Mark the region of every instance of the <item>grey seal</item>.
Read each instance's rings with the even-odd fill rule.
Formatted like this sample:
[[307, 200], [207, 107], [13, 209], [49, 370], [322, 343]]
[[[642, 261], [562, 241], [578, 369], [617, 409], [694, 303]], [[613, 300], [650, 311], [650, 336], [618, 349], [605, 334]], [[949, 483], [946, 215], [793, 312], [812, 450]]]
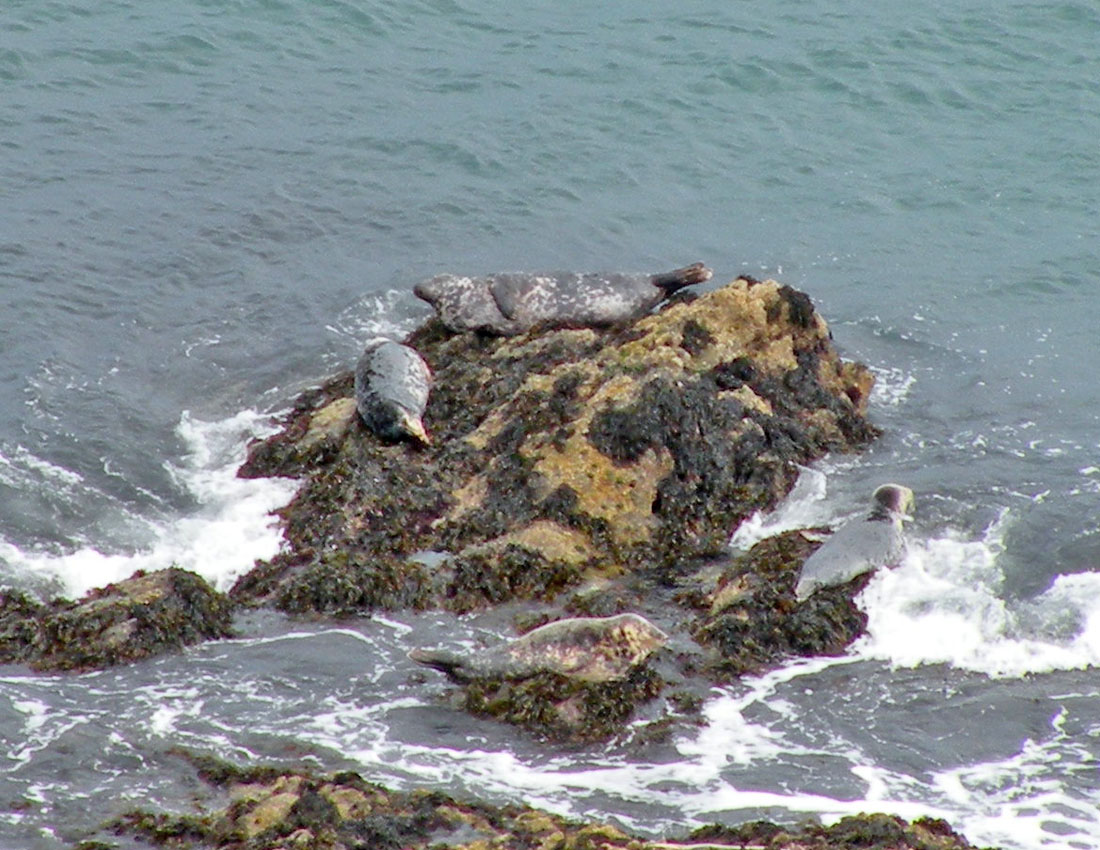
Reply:
[[432, 375], [427, 364], [415, 349], [383, 337], [378, 337], [368, 341], [355, 369], [354, 387], [357, 410], [368, 428], [383, 439], [395, 442], [410, 437], [426, 445], [431, 443], [422, 421], [430, 390]]
[[466, 683], [479, 678], [520, 680], [546, 671], [588, 682], [605, 682], [623, 679], [669, 637], [645, 618], [637, 614], [627, 613], [609, 617], [564, 619], [544, 625], [502, 646], [464, 655], [440, 650], [414, 649], [408, 654], [412, 660], [441, 671], [457, 682]]
[[839, 528], [832, 536], [804, 562], [795, 592], [798, 601], [805, 600], [820, 588], [842, 584], [862, 574], [884, 566], [893, 566], [900, 562], [905, 550], [903, 523], [913, 508], [915, 498], [911, 489], [897, 484], [885, 484], [875, 490], [872, 497], [872, 509], [866, 517], [853, 519]]
[[455, 332], [474, 331], [504, 336], [522, 333], [538, 325], [550, 327], [587, 327], [602, 326], [641, 317], [681, 288], [709, 280], [713, 273], [700, 262], [689, 266], [660, 274], [602, 273], [504, 273], [480, 277], [442, 274], [416, 284], [414, 294], [434, 307], [443, 325]]

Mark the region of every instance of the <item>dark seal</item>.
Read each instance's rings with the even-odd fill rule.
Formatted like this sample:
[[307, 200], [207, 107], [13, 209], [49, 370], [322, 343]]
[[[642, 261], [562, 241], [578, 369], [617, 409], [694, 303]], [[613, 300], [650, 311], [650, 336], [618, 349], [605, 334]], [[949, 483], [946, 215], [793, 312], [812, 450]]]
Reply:
[[368, 342], [357, 364], [354, 381], [356, 405], [360, 416], [369, 429], [385, 440], [394, 441], [410, 438], [428, 445], [430, 440], [422, 422], [431, 384], [431, 371], [419, 353], [412, 348], [379, 336]]

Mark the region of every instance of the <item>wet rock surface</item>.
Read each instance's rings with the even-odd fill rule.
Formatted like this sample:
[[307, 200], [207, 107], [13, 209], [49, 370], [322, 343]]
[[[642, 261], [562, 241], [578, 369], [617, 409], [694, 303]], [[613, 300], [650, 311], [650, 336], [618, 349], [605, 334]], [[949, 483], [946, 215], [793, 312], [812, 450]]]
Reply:
[[147, 574], [137, 573], [129, 579], [92, 591], [79, 601], [59, 600], [46, 604], [12, 591], [0, 592], [0, 663], [22, 663], [40, 671], [90, 670], [138, 660], [202, 641], [230, 636], [231, 604], [224, 594], [217, 593], [200, 577], [183, 569], [172, 568]]
[[703, 613], [693, 628], [693, 638], [711, 651], [706, 666], [708, 674], [720, 679], [759, 672], [788, 656], [838, 655], [864, 631], [867, 617], [852, 600], [871, 578], [866, 573], [846, 584], [821, 591], [802, 603], [796, 599], [795, 590], [802, 563], [822, 543], [798, 529], [762, 540], [723, 571], [712, 590], [690, 599]]
[[777, 850], [809, 850], [813, 848], [878, 848], [882, 850], [966, 850], [973, 847], [941, 820], [923, 819], [910, 823], [889, 815], [862, 815], [845, 818], [829, 828], [814, 824], [785, 826], [760, 821], [736, 827], [717, 825], [705, 827], [679, 838], [649, 840], [631, 835], [613, 824], [577, 821], [518, 805], [495, 806], [428, 791], [395, 792], [350, 771], [327, 776], [268, 767], [241, 769], [206, 758], [190, 756], [204, 781], [220, 790], [227, 802], [220, 808], [183, 814], [133, 810], [106, 824], [99, 835], [80, 844], [81, 850], [116, 846], [103, 840], [134, 839], [145, 846], [229, 850], [273, 850], [277, 848], [344, 850], [417, 850], [432, 847], [463, 848], [467, 850], [557, 848], [561, 850], [675, 850], [679, 848], [750, 847]]

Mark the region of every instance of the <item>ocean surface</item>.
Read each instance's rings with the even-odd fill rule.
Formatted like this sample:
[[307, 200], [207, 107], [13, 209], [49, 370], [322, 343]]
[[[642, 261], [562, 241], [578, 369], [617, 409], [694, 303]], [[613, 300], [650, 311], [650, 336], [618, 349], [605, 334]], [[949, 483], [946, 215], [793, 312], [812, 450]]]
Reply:
[[867, 810], [943, 817], [975, 843], [1022, 849], [1100, 847], [1100, 100], [1100, 8], [1093, 2], [777, 2], [485, 3], [468, 0], [4, 0], [0, 31], [0, 583], [43, 594], [77, 595], [138, 570], [183, 565], [223, 588], [280, 545], [268, 512], [290, 499], [293, 483], [235, 479], [245, 447], [300, 390], [353, 363], [366, 336], [408, 332], [429, 314], [410, 287], [431, 273], [553, 269], [659, 271], [700, 260], [715, 269], [715, 286], [742, 274], [776, 278], [811, 295], [845, 357], [866, 362], [879, 377], [870, 414], [885, 433], [870, 451], [815, 464], [780, 510], [735, 530], [733, 548], [783, 528], [843, 521], [884, 481], [907, 483], [918, 498], [908, 557], [862, 593], [870, 629], [845, 657], [803, 660], [710, 694], [703, 724], [663, 744], [553, 747], [445, 707], [442, 677], [413, 675], [410, 645], [489, 643], [508, 633], [508, 618], [394, 614], [308, 623], [260, 613], [240, 623], [241, 638], [102, 673], [57, 677], [0, 667], [0, 847], [53, 850], [85, 838], [100, 820], [134, 805], [185, 811], [202, 787], [171, 748], [184, 746], [240, 761], [306, 761], [323, 770], [351, 768], [395, 788], [435, 788], [613, 821], [647, 835], [675, 834], [707, 821], [824, 819]]

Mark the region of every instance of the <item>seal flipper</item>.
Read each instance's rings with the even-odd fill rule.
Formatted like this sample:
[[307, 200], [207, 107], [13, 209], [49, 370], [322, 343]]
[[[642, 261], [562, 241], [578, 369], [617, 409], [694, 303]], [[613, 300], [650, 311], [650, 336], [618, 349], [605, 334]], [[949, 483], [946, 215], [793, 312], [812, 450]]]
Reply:
[[524, 297], [531, 289], [531, 277], [515, 274], [499, 274], [490, 279], [489, 291], [501, 314], [508, 320], [514, 321], [518, 319], [522, 310], [522, 302]]
[[472, 671], [468, 668], [467, 660], [454, 653], [443, 650], [422, 649], [418, 648], [410, 651], [407, 657], [418, 663], [440, 671], [456, 682], [462, 684], [468, 683], [473, 677]]
[[712, 277], [713, 272], [700, 261], [689, 266], [661, 274], [654, 275], [651, 279], [652, 284], [664, 290], [667, 297], [680, 289], [690, 285], [706, 282]]

